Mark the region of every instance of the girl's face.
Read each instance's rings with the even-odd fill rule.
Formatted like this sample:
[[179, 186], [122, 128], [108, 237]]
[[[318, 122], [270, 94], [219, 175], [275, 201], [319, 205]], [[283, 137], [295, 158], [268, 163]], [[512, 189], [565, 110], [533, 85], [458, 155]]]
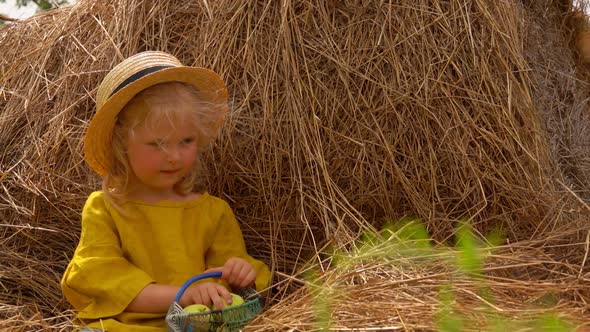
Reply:
[[160, 121], [151, 121], [147, 120], [144, 124], [134, 129], [133, 134], [129, 134], [128, 141], [128, 159], [133, 175], [130, 180], [132, 191], [139, 193], [143, 197], [153, 200], [174, 199], [177, 195], [174, 190], [174, 185], [190, 172], [194, 165], [197, 153], [197, 137], [194, 126], [187, 121], [164, 119]]

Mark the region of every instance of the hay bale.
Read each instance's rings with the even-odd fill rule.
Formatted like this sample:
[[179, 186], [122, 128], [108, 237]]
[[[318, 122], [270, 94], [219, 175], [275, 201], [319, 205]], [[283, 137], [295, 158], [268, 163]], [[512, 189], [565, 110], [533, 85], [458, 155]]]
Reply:
[[[557, 58], [566, 49], [558, 41], [563, 38], [555, 18], [564, 1], [527, 2], [429, 1], [402, 0], [393, 2], [329, 1], [317, 3], [302, 1], [264, 2], [207, 1], [83, 0], [73, 7], [56, 10], [0, 28], [0, 145], [6, 148], [0, 156], [0, 212], [3, 222], [0, 245], [4, 291], [0, 292], [2, 327], [14, 327], [29, 318], [32, 326], [65, 321], [70, 318], [57, 283], [78, 238], [80, 209], [87, 195], [98, 187], [99, 180], [82, 161], [82, 133], [92, 114], [96, 87], [110, 68], [127, 56], [150, 48], [174, 53], [184, 64], [208, 67], [220, 73], [229, 83], [233, 110], [221, 137], [206, 158], [210, 191], [229, 200], [241, 222], [251, 253], [269, 263], [282, 281], [290, 281], [304, 262], [320, 258], [321, 248], [328, 240], [340, 247], [349, 244], [359, 232], [404, 215], [416, 215], [427, 221], [431, 234], [441, 241], [450, 237], [458, 218], [471, 218], [482, 233], [501, 225], [512, 241], [548, 236], [568, 221], [563, 211], [569, 207], [559, 180], [570, 186], [572, 174], [561, 167], [569, 155], [561, 147], [576, 147], [578, 143], [563, 144], [582, 116], [582, 99], [588, 88], [568, 75], [568, 85], [560, 86], [560, 67], [574, 73], [574, 63]], [[578, 115], [562, 130], [551, 131], [551, 123], [567, 116], [553, 117], [554, 104], [565, 110], [573, 104]], [[274, 303], [299, 288], [296, 282], [286, 282], [274, 290]], [[534, 28], [546, 22], [554, 29], [547, 49], [534, 42], [548, 36]], [[573, 161], [586, 173], [582, 148]], [[588, 187], [586, 177], [581, 177], [575, 191]], [[552, 9], [546, 17], [536, 15], [544, 5]]]
[[587, 17], [579, 11], [573, 11], [566, 17], [554, 7], [549, 6], [550, 1], [532, 2], [525, 13], [524, 28], [527, 33], [525, 40], [525, 58], [529, 64], [532, 81], [531, 86], [535, 107], [544, 124], [551, 147], [551, 158], [558, 167], [562, 180], [568, 186], [573, 188], [577, 194], [588, 200], [590, 193], [587, 189], [590, 182], [590, 119], [587, 111], [588, 87], [588, 68], [583, 64], [584, 54], [578, 50], [576, 44], [588, 28]]

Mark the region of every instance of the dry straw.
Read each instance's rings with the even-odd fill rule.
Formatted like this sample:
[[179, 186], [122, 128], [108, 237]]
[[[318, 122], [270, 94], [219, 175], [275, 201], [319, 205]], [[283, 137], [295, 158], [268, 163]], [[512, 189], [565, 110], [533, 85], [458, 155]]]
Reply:
[[478, 300], [469, 281], [457, 277], [441, 263], [423, 267], [359, 262], [347, 273], [330, 269], [321, 250], [328, 241], [335, 247], [349, 247], [358, 234], [389, 219], [413, 214], [425, 220], [433, 237], [442, 243], [453, 235], [453, 224], [460, 218], [471, 218], [480, 233], [502, 226], [510, 241], [486, 267], [502, 312], [513, 318], [526, 314], [535, 298], [546, 290], [558, 295], [557, 307], [578, 317], [580, 326], [587, 326], [588, 280], [586, 226], [583, 222], [590, 212], [585, 203], [590, 181], [586, 68], [579, 65], [567, 42], [572, 37], [564, 21], [569, 9], [566, 1], [437, 1], [415, 0], [381, 1], [215, 1], [80, 0], [75, 6], [50, 12], [0, 28], [0, 248], [1, 256], [0, 329], [33, 330], [66, 328], [73, 317], [59, 290], [59, 279], [78, 238], [80, 208], [89, 193], [99, 187], [99, 180], [82, 160], [82, 133], [93, 113], [96, 88], [109, 69], [129, 55], [146, 50], [172, 52], [183, 64], [208, 67], [228, 81], [232, 111], [216, 147], [206, 155], [211, 193], [227, 198], [241, 221], [250, 252], [270, 264], [276, 276], [269, 310], [253, 323], [266, 330], [311, 329], [313, 294], [302, 284], [301, 271], [312, 264], [325, 273], [319, 280], [329, 287], [341, 288], [345, 301], [332, 315], [336, 329], [368, 327], [392, 329], [433, 330], [435, 311], [441, 304], [434, 294], [451, 279], [463, 293], [459, 300], [465, 310]]

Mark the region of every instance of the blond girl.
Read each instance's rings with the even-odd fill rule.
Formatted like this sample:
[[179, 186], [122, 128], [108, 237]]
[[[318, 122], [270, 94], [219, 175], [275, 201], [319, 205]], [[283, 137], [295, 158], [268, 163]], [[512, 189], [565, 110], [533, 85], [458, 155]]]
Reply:
[[221, 280], [206, 280], [193, 284], [180, 299], [180, 306], [195, 304], [215, 305], [218, 309], [231, 302], [231, 292], [246, 287], [262, 290], [269, 285], [270, 273], [266, 265], [248, 255], [239, 226], [230, 207], [224, 200], [194, 189], [201, 170], [198, 155], [218, 133], [227, 110], [227, 92], [224, 82], [217, 74], [202, 68], [182, 66], [174, 56], [160, 52], [142, 52], [123, 61], [109, 72], [98, 88], [97, 109], [84, 136], [85, 161], [103, 178], [103, 189], [90, 195], [83, 209], [80, 242], [62, 278], [63, 293], [87, 327], [108, 331], [166, 331], [164, 317], [181, 285], [192, 276], [208, 271], [222, 271]]

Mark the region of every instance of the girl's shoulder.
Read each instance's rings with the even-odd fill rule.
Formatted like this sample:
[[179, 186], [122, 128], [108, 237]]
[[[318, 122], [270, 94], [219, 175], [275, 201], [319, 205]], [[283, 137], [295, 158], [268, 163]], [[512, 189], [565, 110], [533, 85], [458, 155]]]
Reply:
[[108, 200], [105, 194], [102, 190], [98, 190], [100, 191], [95, 191], [91, 193], [88, 197], [86, 201], [86, 205], [95, 205], [93, 206], [100, 205], [108, 205]]
[[196, 195], [190, 198], [187, 202], [191, 203], [200, 204], [206, 204], [206, 205], [218, 207], [218, 208], [223, 209], [229, 208], [229, 205], [227, 201], [217, 196], [209, 194], [208, 192], [205, 192], [197, 194]]
[[85, 215], [100, 216], [104, 216], [113, 215], [116, 210], [114, 208], [108, 198], [106, 194], [102, 191], [95, 191], [90, 193], [86, 200], [82, 209], [83, 220]]
[[90, 194], [88, 197], [88, 200], [97, 199], [103, 199], [105, 195], [105, 194], [102, 190], [98, 190], [91, 193]]
[[208, 211], [208, 213], [215, 215], [224, 215], [228, 213], [233, 213], [232, 209], [227, 201], [217, 196], [212, 195], [207, 192], [204, 192], [190, 200], [186, 202], [186, 207], [193, 207], [199, 209], [204, 209]]

